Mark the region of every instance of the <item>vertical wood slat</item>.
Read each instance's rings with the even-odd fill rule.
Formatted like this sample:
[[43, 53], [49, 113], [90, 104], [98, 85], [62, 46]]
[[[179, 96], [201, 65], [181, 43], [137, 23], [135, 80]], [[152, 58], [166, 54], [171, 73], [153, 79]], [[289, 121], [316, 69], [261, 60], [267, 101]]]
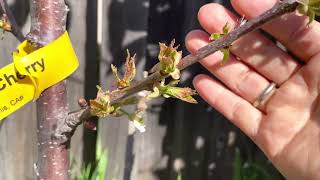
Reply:
[[[102, 57], [100, 65], [100, 77], [102, 86], [109, 89], [113, 87], [114, 78], [110, 72], [110, 64], [112, 63], [119, 67], [121, 67], [125, 61], [126, 53], [126, 49], [129, 49], [133, 53], [137, 53], [138, 72], [138, 76], [142, 77], [142, 69], [144, 65], [145, 57], [146, 35], [148, 12], [148, 0], [127, 0], [123, 1], [113, 0], [104, 1], [104, 23], [103, 40], [101, 49]], [[109, 149], [109, 166], [107, 169], [107, 177], [104, 179], [120, 179], [129, 180], [130, 178], [136, 154], [134, 154], [135, 139], [131, 136], [128, 136], [128, 121], [126, 117], [122, 117], [120, 118], [115, 118], [101, 119], [99, 122], [99, 127], [101, 131], [101, 138], [105, 148]]]
[[[85, 96], [85, 79], [86, 57], [86, 42], [87, 38], [86, 33], [86, 19], [87, 1], [82, 0], [80, 1], [66, 1], [69, 6], [70, 10], [68, 18], [69, 19], [68, 26], [68, 31], [79, 61], [79, 67], [77, 71], [68, 79], [67, 94], [69, 106], [69, 110], [73, 110], [80, 109], [77, 102], [79, 98]], [[73, 172], [78, 174], [82, 166], [83, 156], [83, 129], [80, 125], [75, 132], [73, 138], [72, 136], [70, 153], [71, 161], [75, 164], [71, 167]]]
[[[2, 124], [0, 130], [0, 179], [6, 179], [10, 180], [19, 179], [33, 180], [35, 177], [33, 171], [33, 163], [36, 158], [36, 150], [37, 146], [36, 141], [36, 125], [35, 104], [30, 103], [4, 120], [0, 122]], [[0, 41], [0, 55], [1, 59], [0, 64], [0, 68], [12, 62], [11, 53], [19, 43], [10, 33], [6, 33], [4, 39]], [[21, 1], [13, 0], [8, 2], [10, 7], [13, 11], [19, 25], [25, 29], [28, 29], [29, 25], [26, 18], [28, 13], [27, 9], [28, 1], [26, 0]]]

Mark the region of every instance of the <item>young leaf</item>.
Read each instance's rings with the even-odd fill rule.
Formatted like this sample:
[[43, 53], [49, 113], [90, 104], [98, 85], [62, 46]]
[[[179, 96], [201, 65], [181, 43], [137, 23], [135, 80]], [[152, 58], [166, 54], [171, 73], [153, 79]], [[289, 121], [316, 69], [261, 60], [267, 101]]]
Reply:
[[309, 6], [305, 5], [302, 4], [298, 6], [297, 9], [299, 13], [305, 15], [303, 14], [307, 14], [308, 10], [308, 7]]
[[123, 79], [122, 79], [119, 77], [117, 68], [113, 65], [111, 65], [111, 68], [113, 73], [116, 78], [117, 82], [117, 85], [118, 89], [123, 89], [130, 86], [131, 81], [135, 78], [136, 73], [135, 60], [135, 55], [131, 57], [129, 50], [127, 50], [127, 56], [125, 66], [125, 71]]
[[130, 82], [135, 78], [136, 73], [135, 60], [136, 54], [135, 54], [131, 57], [129, 50], [127, 50], [127, 56], [125, 66], [125, 72], [123, 80], [124, 81], [128, 83], [130, 86]]
[[300, 3], [300, 4], [297, 9], [300, 14], [305, 15], [309, 17], [309, 19], [308, 26], [314, 20], [316, 15], [320, 15], [320, 0], [299, 0], [296, 2]]
[[218, 33], [215, 33], [211, 34], [211, 35], [209, 39], [210, 40], [212, 41], [215, 40], [219, 39], [221, 36], [222, 35]]
[[0, 28], [4, 30], [5, 31], [9, 31], [7, 32], [12, 31], [12, 28], [10, 23], [6, 14], [3, 14], [1, 18], [0, 19]]
[[99, 117], [106, 117], [111, 114], [111, 113], [115, 111], [115, 109], [114, 107], [110, 105], [110, 94], [107, 90], [107, 92], [105, 92], [100, 88], [102, 87], [97, 86], [98, 90], [97, 96], [96, 99], [92, 100], [90, 100], [90, 108], [91, 114], [96, 116]]
[[180, 77], [180, 72], [178, 68], [176, 67], [182, 58], [182, 52], [177, 50], [179, 46], [174, 47], [175, 41], [176, 40], [172, 40], [171, 44], [169, 46], [165, 45], [167, 44], [159, 43], [160, 47], [160, 51], [158, 57], [158, 58], [160, 62], [159, 68], [161, 73], [166, 74], [166, 75], [169, 74], [175, 79], [179, 79]]
[[168, 98], [170, 97], [179, 99], [186, 102], [195, 104], [198, 102], [191, 96], [196, 95], [197, 95], [196, 91], [191, 89], [192, 88], [184, 88], [168, 86], [161, 86], [160, 89], [161, 94], [165, 97]]
[[158, 97], [161, 96], [159, 88], [155, 86], [153, 89], [153, 93], [152, 91], [147, 97], [149, 99], [153, 99]]
[[231, 30], [231, 26], [228, 21], [224, 26], [223, 29], [223, 33], [224, 35], [228, 34]]
[[230, 52], [229, 49], [225, 48], [224, 48], [220, 50], [223, 54], [223, 59], [221, 63], [222, 64], [224, 64], [228, 62], [230, 56]]
[[309, 10], [307, 14], [307, 15], [309, 18], [309, 20], [308, 25], [312, 23], [315, 18], [315, 12], [313, 10]]

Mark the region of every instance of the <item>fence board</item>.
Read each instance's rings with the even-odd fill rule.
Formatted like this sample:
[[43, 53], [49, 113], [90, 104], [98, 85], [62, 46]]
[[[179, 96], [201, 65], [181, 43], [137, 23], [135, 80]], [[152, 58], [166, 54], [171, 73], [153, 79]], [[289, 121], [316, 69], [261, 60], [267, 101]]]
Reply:
[[[12, 180], [19, 179], [25, 179], [30, 180], [35, 179], [33, 171], [33, 163], [36, 156], [36, 137], [35, 104], [29, 103], [28, 105], [22, 108], [1, 122], [2, 124], [0, 130], [0, 179]], [[12, 62], [11, 53], [19, 43], [10, 33], [6, 33], [5, 38], [0, 43], [0, 52], [1, 58], [0, 67], [4, 66]], [[26, 18], [28, 13], [28, 1], [24, 0], [22, 1], [8, 1], [11, 8], [17, 17], [17, 21], [20, 26], [28, 27], [28, 23]]]

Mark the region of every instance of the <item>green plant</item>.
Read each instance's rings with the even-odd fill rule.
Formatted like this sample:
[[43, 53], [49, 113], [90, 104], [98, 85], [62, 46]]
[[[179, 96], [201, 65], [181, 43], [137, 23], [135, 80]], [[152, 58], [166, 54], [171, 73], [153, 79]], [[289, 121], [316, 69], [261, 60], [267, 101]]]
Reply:
[[182, 173], [180, 171], [177, 176], [177, 180], [182, 180]]
[[233, 180], [272, 180], [279, 179], [279, 177], [277, 177], [271, 173], [270, 173], [265, 160], [263, 161], [252, 160], [250, 161], [244, 161], [242, 157], [239, 149], [236, 149], [235, 154], [235, 159], [233, 163], [234, 168], [233, 175]]
[[81, 174], [76, 177], [76, 180], [104, 180], [105, 175], [106, 173], [106, 169], [108, 165], [109, 155], [107, 150], [103, 150], [100, 139], [97, 140], [96, 151], [96, 160], [92, 165], [91, 163], [89, 164], [85, 167], [83, 167], [80, 173]]

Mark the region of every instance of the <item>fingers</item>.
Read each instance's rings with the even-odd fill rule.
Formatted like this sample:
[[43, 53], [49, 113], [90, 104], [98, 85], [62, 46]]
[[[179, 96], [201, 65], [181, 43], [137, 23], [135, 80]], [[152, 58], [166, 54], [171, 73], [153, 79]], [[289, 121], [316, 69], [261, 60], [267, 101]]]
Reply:
[[[276, 38], [298, 57], [307, 62], [309, 59], [320, 51], [320, 24], [315, 21], [309, 26], [307, 25], [308, 21], [308, 18], [304, 16], [299, 16], [295, 13], [290, 13], [274, 20], [266, 25], [262, 28], [268, 32]], [[258, 0], [250, 1], [250, 3], [246, 0], [232, 0], [232, 5], [240, 15], [243, 15], [247, 18], [252, 18], [257, 16], [261, 14], [272, 7], [278, 0]]]
[[250, 137], [254, 139], [260, 123], [263, 116], [261, 112], [255, 108], [249, 103], [240, 97], [236, 95], [224, 87], [216, 81], [204, 75], [198, 75], [194, 80], [194, 85], [199, 94], [213, 107], [223, 114], [225, 117], [231, 121]]
[[[231, 52], [242, 59], [246, 63], [252, 67], [268, 79], [274, 82], [279, 85], [286, 81], [295, 72], [298, 67], [298, 63], [291, 58], [288, 54], [283, 51], [278, 47], [271, 41], [259, 33], [257, 32], [252, 32], [245, 36], [234, 42], [231, 48]], [[236, 26], [238, 19], [235, 15], [226, 9], [222, 6], [218, 4], [208, 4], [201, 8], [198, 15], [199, 21], [202, 26], [207, 32], [212, 33], [221, 32], [226, 22], [230, 23], [234, 27]]]
[[[253, 103], [262, 91], [268, 86], [269, 82], [263, 77], [251, 69], [240, 61], [235, 59], [235, 57], [231, 55], [229, 60], [225, 65], [221, 65], [222, 58], [223, 56], [221, 52], [217, 52], [199, 61], [205, 67], [219, 79], [227, 86], [236, 93], [248, 101]], [[198, 30], [189, 33], [186, 38], [186, 46], [189, 51], [193, 54], [197, 52], [197, 50], [209, 43], [208, 40], [209, 36], [205, 32]], [[263, 106], [261, 109], [263, 110]]]

